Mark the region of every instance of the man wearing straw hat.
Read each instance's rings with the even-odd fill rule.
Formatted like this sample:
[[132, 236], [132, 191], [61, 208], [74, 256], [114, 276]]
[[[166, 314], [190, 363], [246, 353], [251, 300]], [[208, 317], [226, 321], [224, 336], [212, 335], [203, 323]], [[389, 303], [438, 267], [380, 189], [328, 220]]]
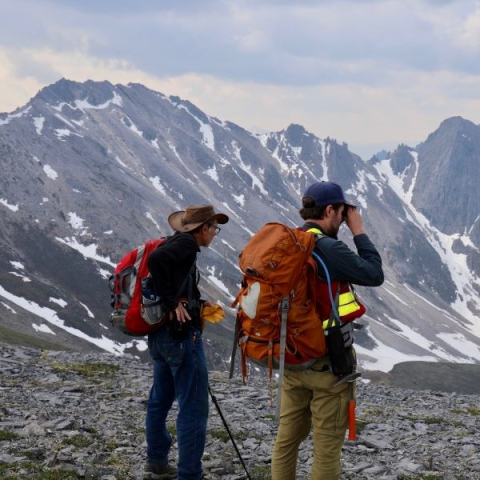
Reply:
[[[198, 286], [199, 275], [196, 266], [196, 257], [201, 247], [208, 247], [220, 230], [217, 224], [226, 224], [229, 219], [227, 215], [215, 212], [214, 207], [210, 205], [188, 206], [184, 211], [173, 212], [167, 219], [175, 233], [150, 255], [148, 265], [154, 281], [156, 293], [162, 298], [169, 319], [160, 329], [149, 335], [148, 342], [149, 352], [153, 360], [154, 368], [153, 384], [148, 401], [146, 423], [147, 457], [144, 479], [160, 479], [199, 480], [202, 476], [202, 458], [205, 446], [208, 411], [208, 373], [202, 341], [202, 326], [201, 309], [221, 307], [202, 300]], [[167, 462], [172, 441], [166, 426], [166, 418], [175, 398], [178, 403], [179, 409], [177, 418], [178, 470]]]

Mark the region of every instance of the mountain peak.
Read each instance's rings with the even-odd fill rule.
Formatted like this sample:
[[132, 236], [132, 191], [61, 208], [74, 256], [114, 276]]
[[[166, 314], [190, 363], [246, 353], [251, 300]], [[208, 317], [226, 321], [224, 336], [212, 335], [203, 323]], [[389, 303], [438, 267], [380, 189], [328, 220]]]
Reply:
[[305, 137], [310, 137], [311, 135], [304, 127], [298, 124], [290, 124], [284, 132], [285, 138], [294, 146], [300, 146], [304, 143]]
[[99, 105], [110, 99], [115, 86], [108, 81], [103, 81], [99, 82], [90, 80], [82, 83], [63, 78], [52, 84], [43, 88], [32, 100], [32, 102], [39, 100], [49, 104], [66, 103], [70, 103], [76, 100], [85, 100], [88, 96], [89, 102], [93, 105]]
[[463, 118], [459, 116], [454, 116], [456, 117], [451, 117], [445, 120], [441, 123], [436, 131], [430, 135], [435, 135], [438, 133], [442, 135], [454, 134], [458, 133], [473, 134], [478, 134], [479, 130], [477, 125], [470, 121]]

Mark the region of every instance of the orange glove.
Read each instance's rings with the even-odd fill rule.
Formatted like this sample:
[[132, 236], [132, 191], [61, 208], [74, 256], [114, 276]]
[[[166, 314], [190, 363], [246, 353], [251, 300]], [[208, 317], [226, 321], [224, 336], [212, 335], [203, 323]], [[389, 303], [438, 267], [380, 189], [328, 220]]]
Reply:
[[201, 313], [200, 313], [202, 321], [207, 321], [211, 323], [217, 323], [224, 319], [224, 311], [220, 304], [215, 303], [210, 305], [203, 304], [202, 306]]

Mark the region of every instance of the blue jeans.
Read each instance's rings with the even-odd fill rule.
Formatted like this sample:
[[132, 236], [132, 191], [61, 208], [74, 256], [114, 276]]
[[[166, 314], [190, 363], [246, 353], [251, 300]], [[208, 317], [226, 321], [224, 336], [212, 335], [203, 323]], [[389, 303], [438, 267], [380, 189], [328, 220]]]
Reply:
[[179, 340], [171, 339], [166, 326], [148, 337], [149, 353], [153, 360], [154, 368], [153, 382], [147, 406], [146, 431], [148, 461], [159, 464], [167, 464], [172, 440], [166, 426], [167, 415], [175, 399], [178, 401], [179, 409], [176, 423], [178, 448], [178, 480], [199, 480], [202, 475], [202, 458], [205, 446], [209, 404], [208, 399], [208, 374], [201, 333], [199, 329], [193, 329], [187, 338]]

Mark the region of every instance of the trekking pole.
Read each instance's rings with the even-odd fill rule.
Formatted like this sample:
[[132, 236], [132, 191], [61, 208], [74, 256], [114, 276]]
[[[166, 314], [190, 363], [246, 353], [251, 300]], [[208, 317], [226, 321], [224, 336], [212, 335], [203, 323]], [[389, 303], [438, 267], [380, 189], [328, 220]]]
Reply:
[[234, 439], [226, 421], [221, 410], [217, 400], [210, 387], [210, 385], [208, 385], [208, 390], [213, 402], [215, 405], [224, 425], [227, 431], [235, 449], [238, 456], [241, 462], [249, 480], [252, 480], [247, 468], [241, 455]]

